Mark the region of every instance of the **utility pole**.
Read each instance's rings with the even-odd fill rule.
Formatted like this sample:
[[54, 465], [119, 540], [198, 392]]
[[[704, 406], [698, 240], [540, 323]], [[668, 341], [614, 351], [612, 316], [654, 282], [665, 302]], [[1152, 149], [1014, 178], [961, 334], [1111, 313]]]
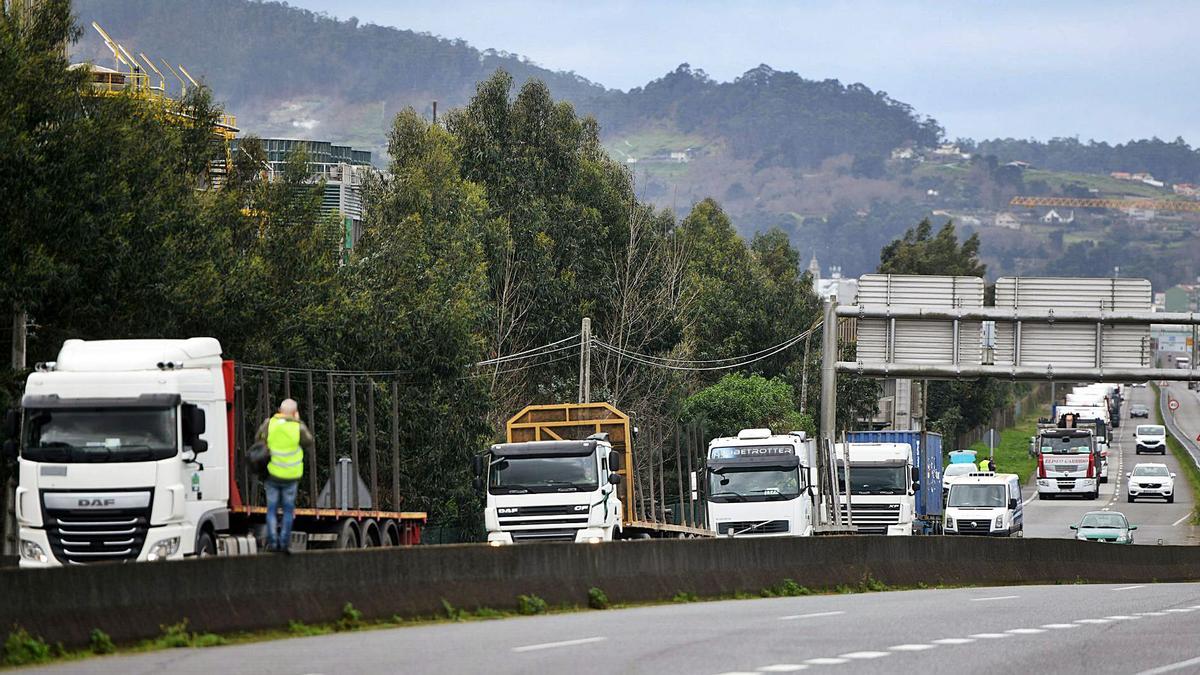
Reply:
[[820, 416], [821, 440], [817, 455], [818, 473], [821, 482], [828, 484], [821, 487], [821, 494], [827, 495], [827, 506], [823, 524], [828, 525], [832, 524], [840, 528], [842, 524], [840, 498], [837, 487], [835, 451], [836, 399], [837, 321], [835, 300], [827, 297], [824, 302]]
[[581, 340], [579, 386], [579, 403], [591, 403], [590, 384], [591, 354], [591, 321], [589, 317], [583, 317], [581, 327]]
[[27, 315], [25, 311], [14, 308], [12, 330], [12, 341], [11, 366], [14, 371], [20, 371], [26, 368]]

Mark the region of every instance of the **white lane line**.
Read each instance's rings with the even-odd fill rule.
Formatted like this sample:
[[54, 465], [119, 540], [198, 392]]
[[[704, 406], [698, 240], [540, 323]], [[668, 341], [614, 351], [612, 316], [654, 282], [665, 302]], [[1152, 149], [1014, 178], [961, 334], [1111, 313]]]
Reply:
[[756, 672], [794, 672], [807, 669], [809, 666], [802, 664], [775, 664], [758, 668]]
[[1138, 612], [1137, 614], [1140, 616], [1165, 616], [1168, 614], [1165, 612], [1151, 611], [1149, 612]]
[[1192, 514], [1188, 513], [1183, 516], [1173, 523], [1172, 524], [1173, 527], [1179, 525], [1192, 516]]
[[817, 657], [819, 658], [808, 659], [803, 663], [814, 665], [835, 665], [847, 663], [849, 659], [829, 657]]
[[1075, 623], [1080, 624], [1103, 624], [1112, 622], [1110, 619], [1102, 619], [1097, 618], [1093, 619], [1084, 619], [1075, 621]]
[[978, 634], [974, 634], [970, 636], [971, 638], [982, 639], [997, 639], [1010, 637], [1010, 635], [1005, 633], [980, 633]]
[[1195, 610], [1200, 609], [1200, 605], [1194, 605], [1196, 606], [1191, 606], [1189, 609]]
[[929, 644], [923, 644], [918, 643], [914, 644], [904, 644], [893, 646], [888, 649], [891, 651], [923, 651], [935, 648], [937, 645]]
[[1113, 592], [1122, 591], [1132, 590], [1136, 589], [1145, 588], [1145, 585], [1132, 585], [1134, 586], [1129, 586], [1118, 588], [1112, 589]]
[[606, 637], [599, 636], [593, 637], [569, 640], [528, 645], [512, 648], [512, 651], [517, 653], [534, 651], [587, 644], [606, 641]]
[[932, 643], [942, 645], [960, 645], [975, 642], [975, 640], [970, 638], [944, 638], [942, 639], [937, 639], [932, 641]]
[[1045, 624], [1041, 626], [1042, 628], [1053, 629], [1069, 629], [1078, 627], [1078, 624], [1062, 623], [1053, 623], [1051, 624]]
[[862, 651], [858, 652], [853, 652], [840, 655], [841, 658], [856, 659], [874, 659], [884, 657], [890, 655], [890, 652], [874, 651]]
[[1200, 657], [1196, 657], [1188, 660], [1162, 666], [1140, 672], [1136, 675], [1157, 675], [1182, 669], [1195, 665], [1200, 664]]
[[1044, 633], [1047, 630], [1039, 628], [1018, 628], [1005, 631], [1008, 633], [1018, 635], [1028, 635]]
[[827, 612], [822, 612], [784, 616], [780, 617], [780, 620], [791, 620], [832, 616], [845, 614], [845, 611], [829, 611]]
[[759, 675], [755, 672], [741, 671], [731, 671], [719, 674], [720, 675]]
[[1163, 610], [1166, 612], [1175, 613], [1189, 613], [1196, 610], [1193, 608], [1171, 608]]
[[1021, 596], [1015, 595], [1009, 595], [1007, 596], [984, 597], [982, 598], [971, 598], [970, 601], [991, 601], [1012, 599], [1016, 599]]
[[1107, 619], [1119, 621], [1126, 620], [1132, 620], [1138, 619], [1142, 618], [1138, 616], [1126, 615], [1114, 615], [1106, 617]]
[[1035, 500], [1037, 497], [1037, 493], [1035, 492], [1031, 497], [1023, 501], [1022, 504], [1024, 506]]

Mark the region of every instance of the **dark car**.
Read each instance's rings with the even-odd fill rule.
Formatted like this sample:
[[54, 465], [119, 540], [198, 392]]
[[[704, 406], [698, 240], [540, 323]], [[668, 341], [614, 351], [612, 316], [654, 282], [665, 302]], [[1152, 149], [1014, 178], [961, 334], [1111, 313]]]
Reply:
[[1129, 414], [1130, 418], [1149, 418], [1150, 411], [1147, 405], [1139, 404], [1132, 404], [1129, 409]]

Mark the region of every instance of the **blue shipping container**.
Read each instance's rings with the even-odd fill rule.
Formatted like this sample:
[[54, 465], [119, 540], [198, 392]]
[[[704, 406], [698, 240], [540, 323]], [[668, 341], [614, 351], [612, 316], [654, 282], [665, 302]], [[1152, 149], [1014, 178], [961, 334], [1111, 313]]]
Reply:
[[913, 448], [913, 466], [919, 468], [919, 488], [914, 496], [917, 519], [940, 519], [943, 512], [942, 491], [942, 438], [940, 434], [928, 432], [883, 430], [881, 431], [851, 431], [846, 434], [847, 441], [853, 443], [907, 443]]

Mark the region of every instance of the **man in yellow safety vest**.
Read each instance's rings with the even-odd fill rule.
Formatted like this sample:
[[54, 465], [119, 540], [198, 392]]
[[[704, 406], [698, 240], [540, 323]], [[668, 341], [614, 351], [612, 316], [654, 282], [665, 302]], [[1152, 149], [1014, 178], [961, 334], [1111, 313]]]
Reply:
[[[256, 440], [265, 444], [270, 452], [270, 459], [267, 467], [268, 477], [265, 482], [267, 517], [267, 551], [288, 552], [299, 480], [303, 475], [304, 454], [314, 452], [315, 447], [313, 435], [300, 418], [297, 402], [290, 398], [282, 401], [276, 414], [263, 422], [256, 435]], [[282, 506], [282, 524], [279, 523], [277, 511]]]

